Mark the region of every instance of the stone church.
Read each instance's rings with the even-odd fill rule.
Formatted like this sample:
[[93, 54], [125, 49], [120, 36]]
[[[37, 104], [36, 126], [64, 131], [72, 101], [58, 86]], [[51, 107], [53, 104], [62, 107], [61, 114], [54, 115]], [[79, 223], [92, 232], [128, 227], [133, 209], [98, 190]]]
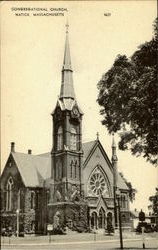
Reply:
[[71, 230], [82, 231], [83, 229], [88, 231], [95, 230], [106, 229], [109, 222], [113, 227], [117, 227], [118, 216], [117, 209], [116, 189], [120, 189], [120, 200], [122, 223], [124, 227], [128, 227], [130, 223], [129, 198], [129, 189], [124, 178], [117, 172], [117, 162], [116, 147], [114, 139], [112, 145], [112, 159], [110, 160], [107, 155], [97, 136], [96, 140], [82, 143], [82, 125], [83, 113], [78, 104], [75, 95], [73, 83], [73, 72], [71, 63], [68, 33], [68, 27], [67, 25], [63, 66], [61, 74], [61, 85], [60, 94], [54, 110], [52, 114], [53, 129], [52, 146], [51, 152], [35, 155], [29, 149], [27, 153], [16, 152], [15, 142], [11, 142], [11, 151], [1, 176], [1, 210], [2, 228], [11, 228], [14, 233], [17, 229], [17, 218], [18, 216], [19, 230], [26, 234], [47, 233], [47, 226], [51, 224], [54, 228], [58, 226], [62, 227], [67, 226]]

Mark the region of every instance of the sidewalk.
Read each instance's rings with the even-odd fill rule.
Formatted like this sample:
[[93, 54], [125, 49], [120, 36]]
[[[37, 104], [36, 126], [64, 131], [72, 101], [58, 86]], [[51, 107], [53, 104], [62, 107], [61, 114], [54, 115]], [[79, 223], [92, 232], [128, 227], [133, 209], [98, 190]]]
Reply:
[[[2, 246], [13, 245], [24, 245], [22, 246], [29, 245], [40, 245], [38, 246], [51, 244], [52, 245], [60, 245], [67, 244], [65, 245], [72, 244], [84, 244], [98, 242], [118, 242], [119, 240], [119, 234], [112, 236], [110, 236], [98, 234], [95, 235], [91, 233], [80, 233], [82, 234], [77, 233], [79, 234], [63, 235], [51, 235], [51, 237], [47, 236], [26, 236], [23, 238], [19, 237], [19, 238], [13, 236], [9, 238], [10, 237], [3, 237], [1, 238], [1, 242]], [[132, 232], [128, 232], [123, 234], [123, 238], [124, 242], [131, 241], [138, 241], [142, 240], [142, 235], [138, 235]], [[151, 240], [151, 239], [155, 240], [158, 239], [158, 233], [153, 233], [151, 234], [145, 234], [146, 241], [147, 240]]]

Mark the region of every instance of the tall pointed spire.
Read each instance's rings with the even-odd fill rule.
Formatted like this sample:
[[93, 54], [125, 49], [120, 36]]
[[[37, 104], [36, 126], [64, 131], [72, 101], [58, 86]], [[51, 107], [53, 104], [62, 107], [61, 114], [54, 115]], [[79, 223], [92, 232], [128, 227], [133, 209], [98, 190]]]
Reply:
[[114, 184], [115, 190], [117, 187], [118, 175], [118, 171], [117, 166], [118, 160], [116, 150], [116, 146], [114, 138], [114, 134], [113, 133], [112, 148], [112, 156], [111, 161], [112, 159], [112, 164], [114, 172]]
[[70, 54], [69, 39], [69, 35], [68, 37], [69, 33], [69, 27], [68, 20], [65, 26], [66, 26], [66, 33], [65, 48], [64, 54], [63, 67], [63, 71], [64, 69], [67, 70], [72, 70], [71, 65], [71, 58]]
[[62, 81], [60, 93], [60, 99], [64, 98], [68, 98], [75, 99], [75, 96], [73, 84], [73, 80], [72, 73], [73, 73], [71, 65], [70, 47], [69, 44], [69, 25], [67, 21], [66, 26], [66, 35], [65, 46], [64, 57], [62, 71]]

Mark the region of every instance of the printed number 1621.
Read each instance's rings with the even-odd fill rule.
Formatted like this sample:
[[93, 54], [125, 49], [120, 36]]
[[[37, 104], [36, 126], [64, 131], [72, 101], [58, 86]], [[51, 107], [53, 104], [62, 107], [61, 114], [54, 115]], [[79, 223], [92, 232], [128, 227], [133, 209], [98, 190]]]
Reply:
[[104, 16], [111, 16], [111, 13], [104, 13]]

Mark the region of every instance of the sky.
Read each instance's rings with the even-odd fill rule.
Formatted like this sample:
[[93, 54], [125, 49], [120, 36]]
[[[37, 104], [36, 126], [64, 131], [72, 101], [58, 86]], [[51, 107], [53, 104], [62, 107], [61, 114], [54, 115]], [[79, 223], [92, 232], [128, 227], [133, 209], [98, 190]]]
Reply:
[[[105, 128], [101, 124], [102, 117], [99, 114], [99, 107], [96, 101], [98, 93], [97, 84], [103, 74], [112, 66], [115, 59], [118, 54], [126, 54], [129, 58], [139, 46], [146, 41], [150, 41], [152, 37], [152, 24], [157, 15], [156, 1], [81, 1], [75, 2], [69, 1], [40, 1], [34, 2], [28, 1], [12, 2], [1, 2], [1, 119], [1, 164], [2, 170], [10, 152], [10, 142], [15, 141], [16, 152], [27, 152], [28, 149], [32, 149], [33, 154], [37, 154], [47, 152], [51, 150], [52, 140], [52, 122], [51, 113], [55, 106], [60, 89], [61, 81], [61, 72], [64, 53], [65, 33], [65, 25], [67, 17], [69, 22], [69, 35], [74, 84], [77, 100], [84, 114], [83, 123], [83, 142], [96, 139], [96, 133], [99, 132], [99, 138], [110, 159], [111, 159], [111, 147], [112, 139]], [[155, 192], [155, 188], [158, 182], [158, 169], [149, 164], [141, 157], [131, 156], [129, 151], [124, 152], [117, 150], [118, 158], [118, 170], [122, 172], [127, 180], [132, 182], [133, 187], [137, 189], [136, 199], [131, 205], [131, 209], [137, 208], [138, 210], [142, 209], [146, 211], [149, 204], [148, 198]], [[47, 8], [47, 12], [43, 11], [20, 11], [16, 10], [17, 7], [22, 8]], [[54, 13], [58, 13], [58, 16], [33, 16], [33, 13]], [[63, 8], [68, 9], [65, 11], [53, 11], [49, 8]], [[29, 13], [29, 16], [16, 16], [15, 13]], [[119, 138], [115, 135], [116, 144]]]

